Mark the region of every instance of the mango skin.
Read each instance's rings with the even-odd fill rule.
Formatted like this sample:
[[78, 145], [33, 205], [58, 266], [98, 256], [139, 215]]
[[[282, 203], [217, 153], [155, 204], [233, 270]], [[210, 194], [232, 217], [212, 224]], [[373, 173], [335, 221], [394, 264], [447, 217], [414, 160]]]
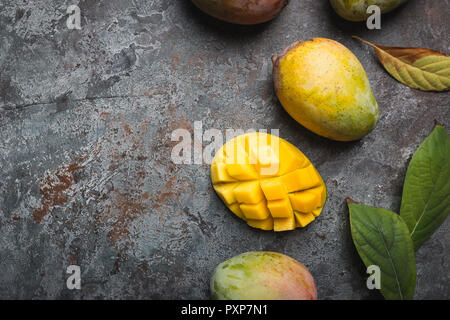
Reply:
[[395, 9], [407, 1], [408, 0], [330, 0], [332, 6], [337, 13], [343, 18], [350, 21], [363, 21], [367, 19], [371, 14], [367, 14], [367, 8], [371, 5], [376, 5], [380, 7], [382, 13], [387, 13]]
[[247, 252], [232, 258], [218, 265], [213, 274], [210, 285], [211, 287], [212, 298], [216, 300], [317, 300], [317, 292], [314, 280], [308, 269], [299, 262], [283, 254], [271, 252]]
[[379, 108], [371, 89], [367, 74], [359, 61], [353, 53], [341, 44], [333, 40], [322, 38], [314, 38], [309, 41], [299, 41], [290, 46], [280, 55], [273, 57], [274, 67], [273, 75], [276, 94], [286, 111], [300, 124], [317, 134], [330, 139], [340, 141], [350, 141], [359, 140], [374, 129], [380, 118]]
[[283, 9], [288, 4], [289, 0], [191, 0], [199, 9], [212, 16], [226, 22], [245, 25], [250, 25], [263, 23], [271, 20], [278, 16]]

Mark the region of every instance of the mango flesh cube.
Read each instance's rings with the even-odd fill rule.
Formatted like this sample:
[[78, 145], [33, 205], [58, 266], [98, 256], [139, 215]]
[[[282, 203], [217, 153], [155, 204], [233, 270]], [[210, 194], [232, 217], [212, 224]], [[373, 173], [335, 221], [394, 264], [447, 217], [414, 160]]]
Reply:
[[278, 137], [263, 133], [257, 133], [253, 132], [239, 136], [227, 142], [217, 153], [211, 166], [211, 179], [215, 190], [221, 199], [234, 214], [247, 222], [249, 226], [265, 230], [283, 231], [292, 230], [298, 227], [304, 227], [320, 215], [326, 200], [326, 187], [320, 175], [305, 155], [293, 145]]
[[245, 139], [241, 138], [242, 137], [238, 137], [226, 143], [224, 148], [225, 152], [225, 163], [228, 164], [248, 164], [249, 162], [248, 156], [245, 150]]
[[226, 167], [228, 175], [238, 180], [253, 180], [258, 179], [258, 175], [255, 169], [252, 165], [248, 164], [227, 164]]
[[252, 204], [256, 204], [260, 202], [264, 199], [264, 195], [260, 186], [259, 181], [251, 181], [247, 182], [243, 182], [233, 189], [236, 200], [240, 203]]
[[247, 140], [246, 150], [248, 150], [249, 159], [250, 163], [255, 165], [256, 170], [260, 176], [265, 177], [275, 176], [279, 173], [280, 163], [279, 154], [277, 146], [274, 148], [271, 144], [271, 138], [265, 138], [269, 135], [260, 135], [249, 137]]
[[262, 140], [262, 136], [260, 139], [260, 134], [256, 133], [252, 133], [245, 136], [245, 150], [249, 157], [250, 162], [249, 163], [253, 164], [257, 164], [258, 163], [257, 152], [255, 151], [258, 147], [260, 145], [264, 145], [264, 143]]
[[227, 170], [226, 168], [226, 164], [222, 163], [218, 162], [220, 163], [213, 163], [211, 166], [211, 177], [213, 184], [227, 182], [232, 182], [237, 180], [235, 179], [229, 175]]
[[319, 187], [300, 192], [298, 192], [289, 195], [292, 205], [295, 211], [304, 212], [302, 213], [314, 212], [317, 208], [321, 208], [324, 204], [326, 199], [326, 189], [323, 185]]
[[272, 217], [270, 215], [267, 219], [263, 220], [248, 220], [247, 223], [251, 227], [263, 230], [270, 231], [268, 230], [273, 230], [274, 221]]
[[258, 173], [263, 177], [276, 176], [280, 171], [280, 161], [277, 150], [274, 149], [270, 146], [264, 146], [258, 148], [258, 155], [257, 160], [258, 158], [257, 169]]
[[319, 207], [321, 204], [320, 199], [320, 195], [316, 193], [308, 191], [302, 191], [304, 192], [299, 192], [292, 194], [290, 194], [290, 200], [295, 211], [304, 212], [304, 213], [311, 212], [315, 209]]
[[217, 152], [213, 159], [212, 163], [226, 163], [226, 160], [225, 149], [223, 145]]
[[321, 185], [321, 186], [311, 189], [308, 190], [308, 192], [314, 193], [318, 195], [320, 202], [320, 206], [323, 206], [326, 200], [326, 189], [324, 185]]
[[312, 211], [312, 214], [316, 217], [320, 216], [321, 213], [323, 209], [323, 207], [316, 209]]
[[268, 201], [267, 206], [273, 218], [287, 218], [292, 216], [293, 214], [293, 210], [290, 202], [288, 198], [281, 200]]
[[229, 207], [229, 208], [234, 214], [240, 218], [245, 220], [245, 217], [243, 213], [240, 208], [239, 204], [237, 203], [235, 203], [230, 206]]
[[237, 202], [234, 192], [234, 188], [238, 186], [240, 184], [236, 183], [231, 184], [215, 185], [214, 188], [217, 193], [222, 200], [228, 205], [231, 205]]
[[287, 218], [278, 218], [274, 219], [274, 231], [277, 232], [293, 230], [296, 228], [296, 222], [293, 214], [292, 216], [291, 216]]
[[304, 156], [300, 157], [299, 154], [295, 153], [290, 146], [283, 142], [280, 142], [279, 148], [280, 158], [281, 158], [280, 165], [280, 170], [279, 174], [284, 175], [291, 172], [304, 167], [308, 165]]
[[279, 200], [287, 198], [288, 195], [287, 190], [285, 186], [282, 182], [280, 178], [271, 178], [273, 179], [261, 180], [261, 187], [265, 196], [267, 200]]
[[[282, 140], [281, 143], [291, 150], [296, 158], [296, 160], [300, 168], [304, 168], [311, 164], [307, 157], [303, 154], [300, 150], [290, 143], [286, 141]], [[297, 169], [297, 168], [290, 170], [293, 171]]]
[[305, 213], [295, 212], [295, 217], [297, 222], [300, 227], [305, 227], [313, 221], [315, 220], [315, 216], [311, 213]]
[[241, 203], [240, 208], [244, 215], [247, 220], [263, 220], [267, 219], [270, 215], [270, 213], [267, 207], [266, 201], [264, 200], [257, 204], [242, 204]]
[[282, 178], [283, 182], [286, 186], [289, 193], [309, 189], [321, 185], [322, 182], [320, 177], [315, 169], [311, 164], [308, 167], [296, 170], [290, 173], [283, 176]]
[[279, 163], [279, 159], [274, 149], [270, 146], [260, 146], [258, 149], [258, 155], [257, 160], [258, 158], [258, 164], [263, 167], [267, 167], [272, 165], [274, 162]]
[[270, 143], [266, 143], [263, 138], [258, 139], [255, 135], [253, 138], [246, 139], [246, 144], [245, 149], [252, 164], [258, 164], [262, 166], [266, 166], [270, 165], [274, 161], [278, 161], [279, 159], [278, 154], [271, 145]]

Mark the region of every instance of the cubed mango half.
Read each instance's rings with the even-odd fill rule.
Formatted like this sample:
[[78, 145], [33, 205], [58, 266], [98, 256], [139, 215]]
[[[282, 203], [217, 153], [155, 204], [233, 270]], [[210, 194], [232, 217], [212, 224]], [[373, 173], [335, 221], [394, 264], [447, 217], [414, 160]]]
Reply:
[[247, 222], [249, 226], [263, 230], [285, 231], [292, 230], [298, 227], [305, 227], [321, 214], [326, 198], [326, 187], [320, 175], [305, 155], [291, 144], [281, 138], [263, 133], [248, 133], [230, 140], [218, 151], [211, 165], [211, 179], [215, 190], [221, 199], [234, 214]]

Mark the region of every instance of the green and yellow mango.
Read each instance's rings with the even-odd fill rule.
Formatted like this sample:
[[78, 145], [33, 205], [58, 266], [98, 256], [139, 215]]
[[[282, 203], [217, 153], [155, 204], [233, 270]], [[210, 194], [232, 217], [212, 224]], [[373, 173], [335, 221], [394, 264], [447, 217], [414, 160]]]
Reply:
[[316, 286], [312, 275], [304, 265], [297, 261], [283, 254], [271, 252], [247, 252], [234, 257], [218, 265], [214, 272], [210, 283], [212, 298], [219, 300], [317, 300], [317, 295]]
[[378, 122], [380, 117], [379, 107], [371, 89], [368, 77], [360, 62], [352, 52], [340, 43], [329, 39], [321, 38], [315, 38], [309, 41], [298, 41], [285, 50], [282, 54], [273, 57], [274, 68], [273, 75], [276, 94], [285, 110], [299, 123], [313, 132], [329, 139], [341, 141], [351, 141], [360, 139], [372, 131]]
[[408, 0], [330, 0], [331, 4], [337, 13], [342, 17], [347, 20], [352, 21], [363, 21], [367, 19], [372, 13], [367, 13], [367, 9], [372, 5], [375, 5], [379, 7], [382, 13], [386, 13], [391, 11], [395, 9], [407, 1]]

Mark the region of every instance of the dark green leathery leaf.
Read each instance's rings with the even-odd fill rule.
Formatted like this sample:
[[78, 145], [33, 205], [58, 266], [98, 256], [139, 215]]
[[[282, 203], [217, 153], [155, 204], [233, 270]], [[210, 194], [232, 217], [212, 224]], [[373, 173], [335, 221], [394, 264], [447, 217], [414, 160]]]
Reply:
[[352, 237], [359, 255], [367, 267], [374, 265], [380, 267], [381, 277], [381, 286], [380, 291], [386, 299], [391, 299], [406, 300], [413, 299], [416, 282], [416, 269], [413, 243], [409, 234], [409, 230], [405, 223], [400, 216], [386, 209], [375, 208], [360, 204], [354, 203], [348, 199], [348, 203], [350, 214], [350, 220]]
[[431, 134], [425, 140], [421, 145], [413, 157], [407, 171], [403, 192], [400, 214], [408, 226], [416, 250], [435, 232], [444, 221], [450, 212], [450, 138], [447, 132], [443, 126], [437, 125]]

